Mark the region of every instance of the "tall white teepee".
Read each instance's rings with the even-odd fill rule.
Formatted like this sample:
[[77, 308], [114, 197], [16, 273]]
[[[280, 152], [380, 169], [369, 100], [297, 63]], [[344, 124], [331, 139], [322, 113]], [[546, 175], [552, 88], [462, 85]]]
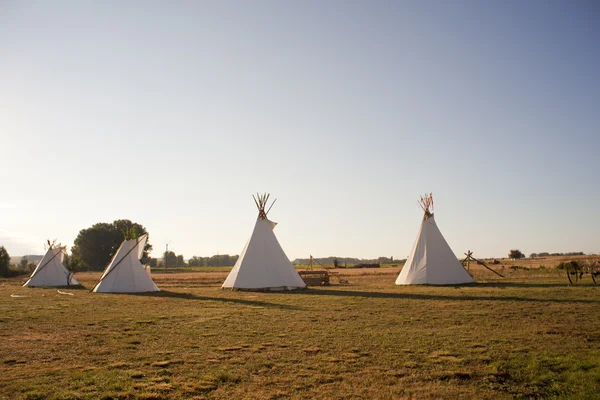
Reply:
[[289, 260], [280, 245], [273, 231], [276, 225], [266, 217], [274, 202], [265, 212], [269, 194], [258, 195], [255, 200], [259, 213], [254, 229], [251, 236], [230, 273], [222, 286], [224, 288], [254, 290], [289, 290], [305, 288], [306, 285]]
[[420, 204], [424, 211], [424, 217], [412, 250], [403, 268], [396, 281], [397, 285], [423, 284], [442, 285], [469, 283], [473, 282], [472, 278], [460, 263], [442, 235], [435, 222], [433, 211], [433, 202], [432, 195], [421, 197]]
[[79, 285], [79, 283], [67, 269], [63, 264], [65, 254], [64, 252], [65, 248], [60, 246], [61, 245], [55, 247], [51, 245], [44, 256], [35, 269], [27, 282], [23, 286], [35, 287], [44, 286], [62, 286]]
[[146, 233], [137, 239], [125, 240], [121, 245], [105, 270], [102, 276], [94, 288], [92, 292], [117, 293], [153, 292], [160, 290], [154, 283], [149, 273], [140, 262], [148, 236]]

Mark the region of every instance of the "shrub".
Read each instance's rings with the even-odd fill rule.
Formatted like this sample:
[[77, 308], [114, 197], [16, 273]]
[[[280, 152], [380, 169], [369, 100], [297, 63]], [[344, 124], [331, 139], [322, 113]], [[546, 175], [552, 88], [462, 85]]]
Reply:
[[8, 275], [8, 271], [10, 263], [10, 257], [8, 253], [4, 247], [0, 245], [0, 277]]
[[30, 271], [27, 269], [22, 269], [18, 267], [12, 266], [8, 268], [8, 269], [5, 276], [7, 278], [15, 277], [17, 276], [30, 275], [32, 271]]
[[525, 256], [520, 250], [516, 249], [511, 249], [508, 256], [509, 256], [510, 259], [517, 259], [524, 258]]

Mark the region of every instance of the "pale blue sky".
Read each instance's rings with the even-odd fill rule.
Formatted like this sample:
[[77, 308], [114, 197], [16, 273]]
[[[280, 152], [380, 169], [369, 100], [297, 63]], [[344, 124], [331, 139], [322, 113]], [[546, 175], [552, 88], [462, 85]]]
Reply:
[[434, 192], [437, 223], [457, 256], [470, 249], [480, 256], [504, 256], [512, 247], [527, 252], [600, 251], [599, 173], [600, 169], [600, 6], [595, 1], [213, 1], [0, 1], [0, 242], [13, 255], [42, 252], [44, 239], [54, 237], [70, 246], [81, 228], [126, 217], [147, 226], [158, 256], [168, 240], [173, 251], [186, 255], [239, 254], [257, 218], [251, 193], [267, 191], [279, 199], [269, 216], [279, 223], [276, 233], [289, 258], [337, 255], [362, 257], [408, 256], [423, 215], [416, 202], [421, 193]]

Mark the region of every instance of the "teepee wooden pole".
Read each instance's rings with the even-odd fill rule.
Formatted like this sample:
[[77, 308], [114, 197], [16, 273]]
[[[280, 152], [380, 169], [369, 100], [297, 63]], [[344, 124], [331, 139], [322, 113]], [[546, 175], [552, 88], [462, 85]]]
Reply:
[[272, 203], [268, 210], [267, 210], [265, 214], [268, 214], [270, 210], [273, 206], [275, 203], [277, 199], [275, 197], [275, 199]]
[[267, 214], [270, 209], [265, 211], [270, 194], [265, 192], [265, 193], [261, 195], [257, 191], [256, 196], [256, 198], [253, 194], [253, 198], [257, 207], [259, 211], [259, 218], [262, 219], [266, 219], [267, 215]]

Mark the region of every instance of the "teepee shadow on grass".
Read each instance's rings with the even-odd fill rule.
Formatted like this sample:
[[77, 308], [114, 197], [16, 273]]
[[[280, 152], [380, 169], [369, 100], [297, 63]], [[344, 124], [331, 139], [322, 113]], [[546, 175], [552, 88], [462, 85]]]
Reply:
[[[597, 300], [577, 299], [561, 299], [533, 298], [518, 296], [473, 295], [442, 295], [436, 294], [385, 292], [336, 290], [326, 289], [314, 289], [298, 293], [290, 292], [290, 295], [297, 295], [304, 294], [314, 296], [328, 296], [351, 297], [377, 298], [392, 299], [415, 300], [450, 301], [477, 301], [528, 302], [557, 303], [581, 303], [588, 304], [597, 303]], [[458, 289], [464, 287], [474, 287], [478, 284], [470, 284], [468, 285], [458, 285], [450, 286]], [[430, 287], [434, 285], [422, 285], [425, 287]]]
[[53, 290], [60, 289], [58, 290], [79, 291], [89, 291], [89, 288], [84, 285], [80, 283], [80, 284], [68, 286], [67, 285], [59, 286], [28, 286], [24, 288], [31, 289], [49, 289]]
[[165, 290], [157, 292], [122, 293], [122, 295], [132, 296], [173, 298], [178, 299], [202, 301], [213, 301], [225, 303], [244, 305], [258, 307], [278, 308], [282, 309], [303, 311], [304, 308], [292, 305], [244, 299], [227, 297], [217, 297], [201, 296], [190, 293], [173, 292]]
[[[536, 283], [514, 282], [481, 282], [474, 284], [478, 287], [497, 288], [553, 288], [568, 287], [572, 286], [568, 282], [562, 283]], [[597, 286], [592, 282], [579, 284], [578, 282], [577, 287], [592, 287]]]

